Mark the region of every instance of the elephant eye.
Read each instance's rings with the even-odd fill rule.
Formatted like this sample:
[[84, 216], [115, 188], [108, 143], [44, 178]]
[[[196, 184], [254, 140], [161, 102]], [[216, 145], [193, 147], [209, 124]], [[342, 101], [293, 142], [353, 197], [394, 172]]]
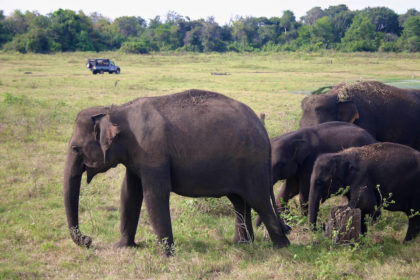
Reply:
[[321, 185], [322, 184], [322, 180], [318, 179], [316, 179], [315, 182], [316, 185]]
[[72, 147], [71, 147], [74, 152], [79, 154], [81, 151], [81, 147], [80, 147], [76, 145], [72, 145]]

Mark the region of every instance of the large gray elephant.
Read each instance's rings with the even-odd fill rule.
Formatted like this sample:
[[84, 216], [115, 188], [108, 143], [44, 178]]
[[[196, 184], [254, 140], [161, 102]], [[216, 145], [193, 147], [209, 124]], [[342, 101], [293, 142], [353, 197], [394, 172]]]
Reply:
[[374, 219], [379, 213], [381, 206], [385, 209], [392, 211], [401, 211], [407, 214], [409, 223], [405, 241], [415, 238], [420, 232], [420, 195], [420, 152], [410, 147], [396, 143], [382, 142], [360, 147], [347, 149], [341, 152], [324, 154], [318, 157], [315, 163], [311, 177], [309, 201], [309, 221], [315, 228], [320, 202], [325, 201], [330, 195], [334, 194], [341, 188], [350, 187], [346, 194], [351, 208], [361, 208], [362, 233], [366, 233], [365, 215], [369, 213]]
[[379, 141], [394, 142], [410, 146], [416, 149], [420, 150], [420, 129], [417, 128], [420, 121], [420, 90], [408, 89], [401, 89], [378, 82], [370, 81], [372, 82], [346, 83], [339, 84], [326, 94], [322, 95], [315, 95], [304, 98], [301, 105], [303, 113], [300, 122], [300, 127], [306, 127], [325, 122], [332, 121], [341, 121], [354, 123], [365, 129]]
[[73, 241], [78, 245], [89, 247], [91, 243], [91, 238], [82, 234], [79, 228], [78, 216], [79, 196], [82, 174], [86, 171], [88, 184], [96, 174], [104, 172], [120, 163], [127, 167], [121, 193], [121, 222], [120, 226], [121, 238], [117, 246], [134, 246], [136, 231], [143, 199], [146, 203], [152, 225], [160, 241], [165, 241], [168, 246], [166, 253], [170, 255], [173, 238], [169, 207], [170, 191], [188, 197], [216, 197], [227, 196], [237, 212], [234, 242], [253, 241], [251, 217], [251, 208], [255, 209], [261, 217], [275, 246], [282, 247], [289, 245], [289, 241], [285, 235], [286, 226], [281, 220], [276, 210], [271, 181], [271, 150], [268, 135], [260, 120], [248, 106], [218, 93], [196, 90], [160, 97], [140, 98], [121, 106], [95, 107], [81, 111], [77, 117], [73, 135], [69, 143], [64, 173], [64, 199], [68, 224]]
[[[309, 195], [310, 183], [310, 179], [314, 162], [319, 155], [326, 153], [337, 152], [349, 147], [361, 146], [371, 144], [376, 141], [367, 131], [353, 124], [339, 121], [324, 123], [310, 127], [300, 129], [296, 131], [287, 133], [271, 139], [272, 153], [272, 168], [273, 184], [280, 180], [285, 180], [285, 181], [276, 199], [276, 204], [281, 207], [297, 194], [299, 194], [300, 203], [303, 214], [307, 215], [307, 204]], [[261, 222], [259, 216], [255, 222], [257, 227]]]

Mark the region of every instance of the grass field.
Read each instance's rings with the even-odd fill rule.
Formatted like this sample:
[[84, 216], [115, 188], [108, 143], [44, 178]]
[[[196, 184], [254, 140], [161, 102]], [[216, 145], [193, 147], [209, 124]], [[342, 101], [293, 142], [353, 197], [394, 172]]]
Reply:
[[[339, 246], [309, 231], [305, 218], [301, 216], [294, 201], [286, 217], [293, 230], [289, 236], [292, 246], [279, 250], [272, 249], [264, 227], [257, 230], [254, 244], [232, 245], [234, 225], [233, 209], [227, 199], [194, 199], [171, 195], [171, 213], [177, 255], [169, 259], [161, 255], [146, 212], [142, 210], [136, 241], [140, 244], [139, 248], [118, 250], [111, 247], [119, 238], [119, 193], [125, 167], [120, 166], [94, 178], [91, 184], [82, 183], [79, 214], [82, 232], [94, 238], [92, 249], [77, 248], [68, 234], [62, 195], [62, 182], [65, 153], [77, 113], [84, 108], [99, 105], [121, 104], [138, 97], [169, 94], [192, 88], [211, 90], [223, 93], [247, 104], [258, 113], [266, 113], [266, 127], [271, 137], [296, 129], [301, 112], [300, 103], [306, 92], [343, 81], [380, 80], [395, 84], [408, 82], [410, 86], [420, 87], [420, 54], [352, 54], [330, 53], [244, 54], [190, 54], [127, 55], [116, 52], [106, 53], [77, 53], [46, 55], [0, 53], [0, 192], [0, 279], [207, 279], [420, 279], [420, 238], [406, 245], [401, 244], [407, 227], [407, 218], [399, 213], [386, 212], [357, 246]], [[122, 69], [121, 75], [92, 75], [85, 66], [88, 57], [100, 57], [112, 58]], [[338, 199], [333, 199], [321, 207], [321, 218], [325, 220], [329, 209]]]

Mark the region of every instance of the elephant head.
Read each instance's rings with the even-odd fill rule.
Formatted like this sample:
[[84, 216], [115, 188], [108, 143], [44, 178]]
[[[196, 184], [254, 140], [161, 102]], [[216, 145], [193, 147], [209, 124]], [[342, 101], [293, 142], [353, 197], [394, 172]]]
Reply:
[[340, 121], [354, 123], [359, 117], [359, 113], [356, 104], [351, 100], [339, 100], [336, 94], [325, 94], [323, 95], [314, 95], [306, 97], [302, 100], [301, 106], [302, 110], [302, 116], [300, 122], [300, 127], [306, 127], [311, 126], [322, 123], [332, 121]]
[[309, 199], [309, 223], [315, 230], [316, 226], [316, 222], [320, 204], [329, 198], [330, 196], [339, 192], [340, 188], [344, 188], [348, 186], [348, 182], [347, 178], [351, 177], [355, 170], [355, 164], [351, 162], [353, 161], [344, 155], [332, 154], [323, 154], [318, 157], [314, 165], [311, 177]]
[[287, 179], [292, 177], [296, 175], [299, 166], [301, 166], [307, 157], [311, 152], [311, 150], [306, 140], [300, 139], [295, 139], [295, 133], [292, 132], [278, 137], [271, 140], [272, 152], [272, 161], [273, 179], [273, 183], [277, 182], [278, 180]]
[[117, 153], [110, 153], [114, 142], [120, 131], [119, 126], [111, 122], [106, 108], [97, 107], [82, 111], [78, 116], [75, 123], [74, 132], [69, 142], [64, 172], [64, 200], [68, 224], [71, 236], [73, 240], [77, 245], [89, 247], [91, 243], [91, 238], [86, 236], [82, 235], [79, 229], [78, 218], [79, 197], [82, 174], [86, 171], [88, 184], [97, 173], [104, 172], [118, 163]]

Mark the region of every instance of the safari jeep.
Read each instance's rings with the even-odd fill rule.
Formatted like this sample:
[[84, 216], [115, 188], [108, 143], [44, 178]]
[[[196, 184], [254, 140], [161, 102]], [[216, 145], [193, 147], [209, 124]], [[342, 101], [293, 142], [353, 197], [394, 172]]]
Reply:
[[120, 67], [114, 64], [114, 62], [109, 60], [110, 59], [88, 59], [88, 61], [86, 65], [88, 69], [92, 71], [93, 75], [98, 73], [103, 74], [104, 72], [108, 72], [110, 74], [120, 74]]

